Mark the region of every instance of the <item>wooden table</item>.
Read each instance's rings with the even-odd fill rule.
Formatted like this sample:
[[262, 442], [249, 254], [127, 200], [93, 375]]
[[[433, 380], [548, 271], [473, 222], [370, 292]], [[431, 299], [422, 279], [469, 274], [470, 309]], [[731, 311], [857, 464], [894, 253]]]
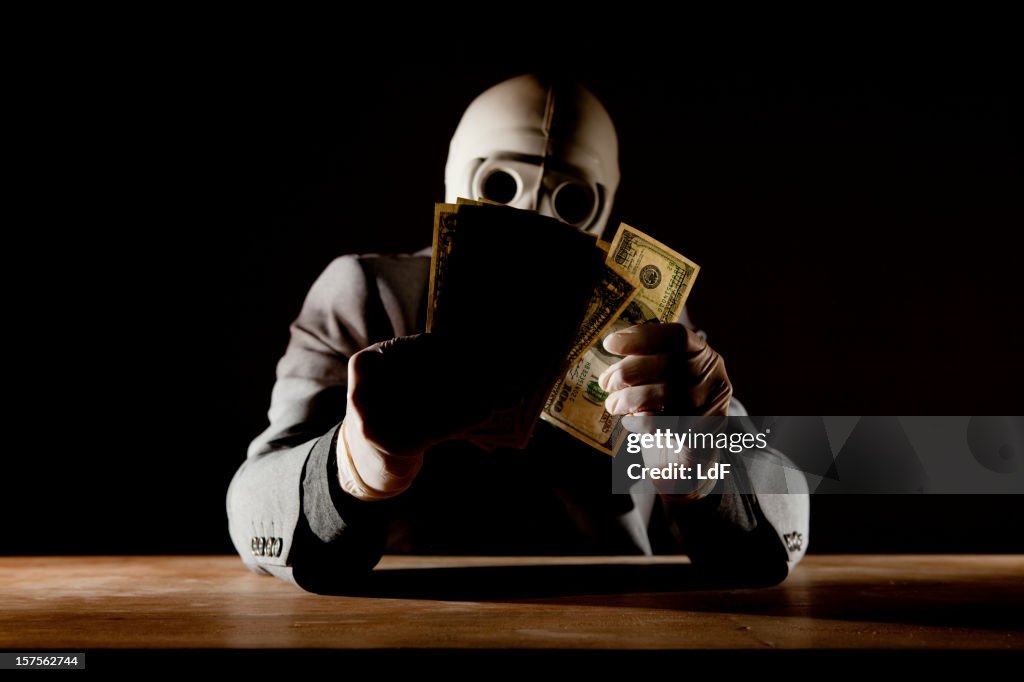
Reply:
[[810, 556], [783, 585], [758, 589], [712, 586], [695, 579], [684, 558], [560, 558], [386, 557], [358, 596], [316, 596], [272, 578], [253, 575], [234, 557], [0, 557], [0, 651], [130, 649], [193, 649], [499, 650], [514, 649], [663, 650], [686, 649], [957, 649], [1024, 650], [1024, 556], [842, 556]]

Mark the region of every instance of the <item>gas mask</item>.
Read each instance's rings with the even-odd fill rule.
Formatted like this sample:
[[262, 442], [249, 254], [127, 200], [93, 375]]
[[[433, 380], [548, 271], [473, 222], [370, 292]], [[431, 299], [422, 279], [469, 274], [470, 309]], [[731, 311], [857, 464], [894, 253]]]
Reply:
[[446, 201], [453, 202], [460, 196], [475, 199], [485, 199], [554, 217], [585, 231], [600, 234], [606, 225], [619, 180], [617, 135], [607, 111], [592, 93], [578, 85], [549, 83], [528, 74], [505, 81], [484, 92], [469, 105], [452, 139], [445, 173]]

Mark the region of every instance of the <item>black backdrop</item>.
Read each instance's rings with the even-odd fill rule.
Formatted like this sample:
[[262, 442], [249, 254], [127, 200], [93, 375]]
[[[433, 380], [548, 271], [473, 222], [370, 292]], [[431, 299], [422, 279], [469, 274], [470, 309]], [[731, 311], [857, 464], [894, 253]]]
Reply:
[[[410, 251], [429, 244], [432, 203], [443, 197], [443, 169], [448, 141], [466, 104], [487, 86], [534, 66], [382, 65], [349, 60], [317, 69], [227, 60], [205, 73], [180, 72], [172, 62], [150, 72], [65, 84], [80, 113], [73, 127], [44, 144], [61, 201], [100, 218], [66, 243], [88, 254], [88, 266], [68, 294], [88, 302], [81, 310], [59, 311], [62, 329], [75, 329], [74, 345], [57, 336], [52, 352], [65, 372], [59, 399], [68, 418], [85, 408], [98, 414], [65, 433], [58, 427], [26, 463], [34, 474], [60, 470], [41, 497], [35, 483], [9, 485], [22, 519], [2, 548], [7, 553], [228, 552], [223, 494], [249, 440], [263, 428], [275, 364], [306, 289], [331, 258], [349, 252]], [[999, 62], [946, 60], [923, 55], [897, 64], [820, 63], [815, 60], [563, 69], [583, 79], [606, 103], [620, 129], [622, 180], [612, 224], [624, 219], [676, 247], [704, 267], [689, 310], [727, 360], [739, 396], [754, 414], [1022, 414], [1024, 366], [1019, 255], [1008, 239], [1022, 226], [1021, 165], [1014, 82]], [[1024, 528], [1017, 497], [814, 497], [811, 551], [1024, 551]], [[25, 397], [34, 405], [53, 397], [37, 389]]]

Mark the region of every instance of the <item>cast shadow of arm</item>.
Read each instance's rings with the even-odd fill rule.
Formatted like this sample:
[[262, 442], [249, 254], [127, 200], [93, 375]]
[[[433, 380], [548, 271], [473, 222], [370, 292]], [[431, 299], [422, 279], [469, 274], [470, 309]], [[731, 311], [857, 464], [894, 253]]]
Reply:
[[580, 564], [551, 565], [446, 567], [375, 570], [357, 580], [347, 579], [342, 587], [326, 579], [316, 581], [311, 590], [321, 594], [384, 598], [454, 601], [501, 601], [578, 595], [677, 592], [765, 587], [780, 583], [786, 576], [785, 565], [766, 571], [742, 571], [701, 567], [690, 564]]

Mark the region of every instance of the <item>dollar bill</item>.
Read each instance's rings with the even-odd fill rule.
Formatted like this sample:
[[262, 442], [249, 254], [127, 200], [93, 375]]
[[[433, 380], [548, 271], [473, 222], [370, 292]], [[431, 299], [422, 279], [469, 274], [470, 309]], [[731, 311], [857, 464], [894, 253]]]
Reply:
[[[581, 356], [622, 314], [638, 293], [639, 286], [636, 280], [614, 264], [606, 262], [588, 302], [585, 315], [576, 337], [557, 375], [561, 376], [578, 361]], [[470, 436], [479, 446], [482, 439], [489, 445], [520, 447], [529, 439], [541, 411], [552, 401], [547, 387], [540, 387], [540, 392], [526, 400], [522, 409], [515, 417], [514, 428], [507, 429], [509, 416], [504, 416], [505, 423], [500, 422], [501, 415], [496, 415], [486, 426], [487, 430], [475, 429]]]
[[[625, 436], [619, 419], [608, 414], [604, 409], [606, 394], [597, 383], [597, 376], [621, 358], [605, 352], [600, 342], [609, 334], [636, 324], [677, 320], [699, 270], [697, 265], [676, 252], [632, 227], [622, 224], [611, 243], [595, 240], [595, 246], [607, 254], [604, 267], [590, 297], [582, 323], [558, 373], [560, 378], [549, 392], [544, 386], [535, 395], [525, 396], [519, 405], [498, 410], [463, 436], [486, 451], [499, 447], [523, 447], [531, 435], [538, 416], [603, 452], [614, 455]], [[459, 198], [458, 204], [436, 204], [434, 216], [434, 233], [427, 316], [427, 330], [432, 331], [435, 324], [434, 313], [445, 296], [447, 262], [459, 234], [459, 209], [463, 206], [478, 206], [487, 203]]]
[[448, 260], [457, 231], [458, 205], [454, 204], [436, 203], [434, 213], [433, 234], [431, 260], [431, 266], [428, 285], [429, 289], [426, 328], [428, 332], [433, 331], [434, 321], [434, 315], [438, 305], [438, 301], [442, 298], [445, 284], [444, 276]]
[[436, 203], [434, 213], [432, 249], [426, 326], [426, 331], [433, 331], [434, 315], [445, 288], [445, 275], [454, 242], [458, 233], [458, 212], [460, 207], [465, 206], [502, 205], [485, 200], [481, 201], [458, 197], [456, 204]]
[[580, 357], [608, 328], [625, 310], [627, 306], [639, 292], [639, 285], [636, 279], [614, 263], [606, 262], [600, 280], [596, 282], [587, 307], [587, 311], [577, 336], [565, 360], [566, 369], [575, 363]]
[[[578, 312], [574, 315], [567, 309], [561, 314], [554, 308], [532, 317], [539, 320], [560, 316], [568, 355], [546, 361], [549, 369], [537, 364], [525, 365], [546, 378], [513, 402], [501, 401], [487, 419], [463, 434], [463, 438], [487, 450], [500, 446], [524, 447], [530, 439], [544, 405], [550, 385], [562, 375], [571, 360], [575, 360], [605, 324], [611, 322], [637, 287], [618, 267], [605, 264], [606, 252], [597, 248], [595, 238], [566, 226], [564, 231], [550, 233], [551, 248], [559, 247], [542, 258], [524, 259], [524, 270], [496, 268], [492, 276], [516, 279], [525, 276], [534, 277], [534, 282], [551, 282], [554, 286], [549, 302], [557, 303], [559, 290], [576, 292], [567, 296], [563, 306], [575, 299]], [[490, 203], [459, 198], [456, 204], [438, 204], [435, 208], [427, 316], [427, 331], [434, 332], [460, 327], [461, 323], [449, 316], [459, 309], [459, 292], [448, 292], [455, 257], [459, 257], [464, 273], [467, 258], [481, 258], [480, 246], [481, 208]], [[565, 259], [565, 268], [559, 273], [574, 272], [585, 279], [564, 280], [560, 288], [558, 277], [540, 276], [526, 264], [535, 261], [551, 263]], [[508, 358], [509, 362], [501, 362], [500, 354], [494, 358], [492, 368], [515, 367], [524, 363], [523, 358]], [[524, 229], [531, 224], [535, 238], [537, 229], [543, 227], [532, 212], [523, 212]], [[567, 329], [564, 321], [566, 314], [579, 321]], [[564, 334], [571, 330], [573, 343], [570, 348]], [[516, 304], [511, 300], [500, 299], [503, 304]], [[534, 239], [531, 243], [543, 244], [547, 241]], [[443, 307], [446, 314], [443, 321], [439, 312]], [[541, 300], [534, 300], [532, 304], [547, 305]], [[521, 370], [509, 376], [522, 376]], [[539, 272], [554, 272], [548, 267]], [[564, 227], [556, 222], [551, 228]], [[567, 289], [564, 284], [576, 283]], [[513, 211], [507, 207], [496, 210]]]
[[[480, 206], [486, 203], [459, 197], [456, 204], [439, 203], [435, 204], [431, 263], [426, 328], [428, 332], [434, 331], [434, 322], [435, 312], [444, 296], [446, 284], [446, 275], [449, 258], [458, 235], [458, 212], [461, 206]], [[486, 421], [476, 426], [463, 436], [468, 441], [488, 452], [503, 444], [516, 442], [514, 416], [507, 411], [491, 414]]]
[[700, 269], [698, 265], [669, 247], [622, 222], [610, 246], [608, 258], [626, 272], [638, 278], [641, 285], [638, 298], [657, 315], [658, 321], [672, 322], [678, 319]]
[[599, 385], [598, 378], [606, 369], [622, 359], [603, 350], [602, 340], [607, 335], [637, 324], [677, 321], [699, 271], [699, 266], [675, 251], [626, 224], [621, 224], [609, 248], [607, 262], [638, 281], [639, 285], [636, 295], [612, 323], [605, 328], [551, 391], [541, 418], [606, 454], [615, 455], [625, 437], [620, 417], [610, 415], [603, 406], [608, 394]]

